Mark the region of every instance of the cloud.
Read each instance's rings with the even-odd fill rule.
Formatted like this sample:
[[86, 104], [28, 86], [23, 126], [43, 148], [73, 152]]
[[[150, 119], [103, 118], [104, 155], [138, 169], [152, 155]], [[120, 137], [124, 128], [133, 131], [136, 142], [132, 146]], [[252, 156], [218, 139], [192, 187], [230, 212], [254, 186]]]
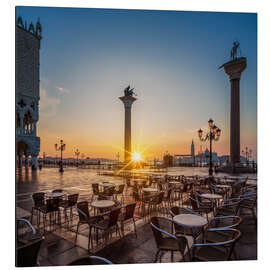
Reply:
[[58, 87], [58, 85], [56, 88], [61, 94], [67, 93], [71, 92], [69, 90], [62, 87]]
[[40, 111], [42, 114], [42, 116], [49, 117], [56, 115], [57, 110], [57, 106], [61, 103], [60, 99], [54, 97], [50, 97], [45, 89], [40, 89]]

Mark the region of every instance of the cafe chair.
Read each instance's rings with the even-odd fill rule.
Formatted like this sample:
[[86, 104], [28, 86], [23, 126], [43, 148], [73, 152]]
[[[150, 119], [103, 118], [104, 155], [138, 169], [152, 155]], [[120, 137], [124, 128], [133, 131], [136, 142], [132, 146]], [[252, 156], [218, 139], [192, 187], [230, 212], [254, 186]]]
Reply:
[[[21, 218], [22, 219], [17, 219], [17, 233], [18, 231], [17, 239], [16, 260], [16, 266], [19, 267], [26, 267], [39, 266], [38, 260], [37, 259], [41, 244], [44, 238], [40, 235], [28, 220]], [[23, 241], [22, 236], [19, 232], [22, 226], [26, 226], [30, 231], [28, 231], [28, 239], [32, 241], [27, 241], [27, 243]], [[27, 234], [24, 232], [23, 237]]]
[[111, 200], [113, 198], [115, 191], [115, 186], [109, 186], [111, 187], [107, 187], [105, 188], [103, 193], [100, 194], [102, 195], [98, 197], [102, 197], [104, 199]]
[[90, 216], [89, 211], [88, 203], [87, 201], [83, 201], [78, 203], [77, 202], [76, 208], [78, 213], [79, 219], [77, 225], [75, 240], [75, 245], [77, 241], [77, 237], [80, 225], [85, 224], [87, 224], [89, 227], [88, 242], [88, 250], [90, 250], [90, 241], [93, 249], [93, 243], [91, 234], [93, 226], [93, 224], [99, 221], [103, 220], [103, 216], [109, 213], [110, 212], [105, 212], [101, 214], [93, 216]]
[[85, 256], [83, 257], [82, 257], [73, 261], [67, 265], [85, 265], [101, 265], [112, 264], [112, 262], [105, 258], [97, 256]]
[[[96, 231], [96, 240], [98, 244], [98, 231], [103, 231], [103, 238], [105, 241], [105, 245], [107, 245], [108, 239], [110, 234], [112, 234], [112, 230], [116, 229], [115, 230], [117, 236], [117, 231], [121, 239], [121, 235], [118, 224], [118, 219], [121, 209], [120, 207], [108, 212], [102, 213], [102, 216], [105, 218], [97, 221], [92, 224], [92, 226]], [[105, 217], [106, 215], [106, 219]]]
[[95, 195], [97, 198], [101, 193], [99, 191], [99, 184], [97, 183], [93, 183], [92, 186], [92, 194], [91, 201], [93, 201]]
[[212, 230], [229, 228], [233, 228], [237, 229], [240, 224], [241, 224], [243, 219], [239, 216], [216, 216], [209, 221], [208, 225], [208, 229], [209, 231]]
[[124, 213], [121, 213], [120, 217], [121, 227], [122, 234], [124, 237], [124, 224], [128, 221], [132, 219], [134, 228], [134, 231], [137, 239], [137, 234], [135, 220], [134, 215], [136, 204], [137, 203], [132, 203], [127, 205], [124, 208]]
[[206, 205], [195, 199], [194, 197], [190, 196], [190, 201], [192, 208], [192, 210], [200, 214], [206, 214], [207, 220], [208, 221], [209, 221], [209, 217], [208, 216], [213, 210], [213, 208], [208, 205]]
[[47, 199], [45, 205], [39, 208], [40, 211], [43, 215], [43, 229], [45, 233], [46, 227], [47, 214], [49, 214], [49, 222], [50, 227], [51, 225], [56, 223], [56, 215], [57, 213], [58, 217], [60, 216], [59, 213], [59, 199], [58, 198], [54, 198], [50, 199]]
[[123, 192], [124, 192], [125, 184], [120, 184], [122, 185], [119, 185], [117, 190], [114, 191], [114, 195], [116, 200], [117, 200], [117, 196], [119, 195], [121, 196], [121, 200], [122, 204], [124, 201], [124, 197]]
[[166, 211], [167, 210], [169, 206], [170, 208], [172, 204], [172, 194], [173, 190], [174, 189], [170, 188], [166, 191], [164, 198], [163, 196], [163, 203], [165, 207]]
[[39, 264], [37, 260], [37, 259], [41, 244], [43, 240], [42, 238], [23, 246], [18, 248], [17, 247], [16, 266], [19, 267], [27, 267], [38, 266]]
[[[73, 210], [72, 212], [73, 207], [75, 207], [77, 203], [79, 194], [70, 194], [72, 195], [68, 195], [66, 200], [63, 200], [63, 201], [59, 203], [59, 208], [64, 210], [65, 222], [68, 222], [68, 227], [69, 225], [69, 221], [67, 213], [68, 208], [70, 212], [70, 221], [72, 221], [73, 217]], [[61, 219], [60, 221], [61, 224]], [[59, 217], [61, 218], [61, 216]]]
[[148, 213], [150, 217], [153, 211], [159, 212], [157, 211], [159, 211], [163, 201], [164, 195], [165, 192], [163, 191], [161, 192], [160, 192], [156, 194], [152, 197], [151, 198], [149, 202]]
[[222, 205], [221, 205], [217, 207], [215, 212], [215, 216], [237, 216], [239, 212], [241, 200], [243, 200], [240, 198], [229, 198], [231, 199], [224, 200]]
[[[257, 222], [257, 193], [251, 192], [250, 192], [241, 196], [242, 199], [239, 206], [240, 206], [240, 211], [244, 210], [248, 210], [252, 215], [254, 220]], [[243, 213], [246, 214], [246, 213], [247, 212]]]
[[[241, 236], [241, 232], [238, 230], [230, 228], [221, 228], [214, 230], [205, 232], [205, 240], [206, 242], [193, 244], [191, 251], [192, 257], [192, 261], [227, 261], [232, 259], [232, 255], [234, 252], [234, 246]], [[215, 241], [211, 242], [207, 242], [209, 232], [210, 233], [212, 234], [215, 232], [224, 233], [225, 240], [220, 242], [218, 239]]]
[[44, 203], [45, 193], [43, 192], [38, 192], [33, 194], [32, 193], [31, 199], [32, 197], [33, 204], [31, 212], [31, 223], [33, 223], [33, 217], [36, 212], [37, 220], [37, 224], [39, 227], [40, 223], [40, 208], [44, 206], [46, 204]]
[[[218, 241], [219, 242], [223, 242], [227, 241], [228, 233], [225, 229], [238, 229], [239, 226], [242, 222], [242, 218], [238, 216], [218, 216], [220, 217], [215, 217], [209, 221], [209, 224], [207, 228], [207, 232], [205, 235], [205, 241], [208, 242], [213, 243]], [[235, 257], [236, 259], [236, 254]]]
[[171, 231], [173, 221], [167, 218], [163, 217], [152, 217], [150, 223], [154, 236], [157, 249], [158, 249], [156, 253], [155, 260], [154, 262], [157, 262], [159, 257], [159, 262], [161, 262], [161, 260], [162, 252], [166, 252], [170, 251], [171, 253], [171, 260], [173, 263], [173, 258], [174, 252], [179, 252], [182, 256], [182, 260], [185, 261], [185, 249], [186, 251], [186, 248], [190, 258], [190, 253], [187, 239], [183, 236], [178, 237], [174, 235]]

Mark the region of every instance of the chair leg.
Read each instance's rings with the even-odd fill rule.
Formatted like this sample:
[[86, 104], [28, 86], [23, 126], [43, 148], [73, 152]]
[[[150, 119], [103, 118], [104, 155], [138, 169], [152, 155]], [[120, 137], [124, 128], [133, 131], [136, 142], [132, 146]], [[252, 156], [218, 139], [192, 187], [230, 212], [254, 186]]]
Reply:
[[[90, 226], [89, 227], [88, 243], [88, 251], [90, 251], [90, 239], [92, 239], [91, 235], [91, 231], [92, 227]], [[92, 244], [92, 240], [91, 243]], [[94, 246], [92, 246], [92, 247], [93, 247]]]
[[37, 225], [39, 229], [40, 223], [40, 212], [41, 211], [37, 210]]
[[173, 262], [174, 253], [175, 252], [171, 251], [171, 262]]
[[76, 244], [78, 232], [79, 227], [80, 223], [81, 222], [78, 222], [77, 227], [75, 239], [75, 244]]
[[134, 229], [136, 237], [137, 239], [137, 233], [135, 221], [134, 216], [133, 219]]
[[158, 251], [156, 253], [154, 262], [157, 262], [158, 260], [158, 256], [160, 252], [160, 249], [158, 249]]
[[43, 228], [45, 234], [46, 226], [46, 214], [43, 214]]
[[31, 217], [31, 224], [33, 224], [32, 219], [33, 221], [34, 208], [32, 206]]

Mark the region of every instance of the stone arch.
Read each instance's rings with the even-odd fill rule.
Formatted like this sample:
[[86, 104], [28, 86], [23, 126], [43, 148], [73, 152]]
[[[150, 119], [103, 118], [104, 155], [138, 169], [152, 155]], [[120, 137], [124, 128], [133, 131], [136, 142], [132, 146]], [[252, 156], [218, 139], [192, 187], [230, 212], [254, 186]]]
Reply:
[[23, 116], [28, 110], [31, 114], [33, 118], [34, 112], [34, 110], [28, 105], [24, 107], [22, 111]]
[[26, 154], [29, 150], [29, 146], [25, 141], [21, 140], [17, 142], [16, 147], [17, 153], [18, 155], [22, 154], [26, 155]]

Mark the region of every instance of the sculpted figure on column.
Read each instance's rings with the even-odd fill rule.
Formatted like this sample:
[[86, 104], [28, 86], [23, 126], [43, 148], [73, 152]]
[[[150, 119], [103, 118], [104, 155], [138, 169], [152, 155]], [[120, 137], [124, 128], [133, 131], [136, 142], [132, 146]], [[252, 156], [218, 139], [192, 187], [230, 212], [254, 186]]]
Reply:
[[237, 59], [237, 53], [240, 43], [237, 41], [236, 40], [233, 44], [233, 48], [231, 50], [231, 56], [230, 54], [231, 60], [233, 60]]

